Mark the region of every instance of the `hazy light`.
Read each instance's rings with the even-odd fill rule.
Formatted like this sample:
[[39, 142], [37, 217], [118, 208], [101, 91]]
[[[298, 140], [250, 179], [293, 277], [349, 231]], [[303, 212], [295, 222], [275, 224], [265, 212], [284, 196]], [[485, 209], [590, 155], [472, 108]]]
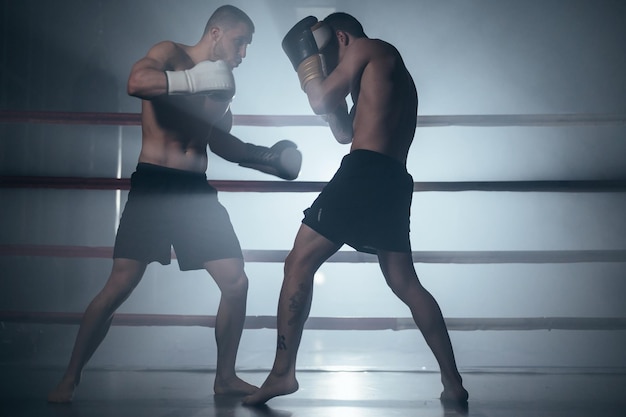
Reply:
[[[123, 137], [122, 126], [118, 126], [117, 149], [117, 163], [116, 178], [121, 180], [122, 174], [122, 153]], [[121, 212], [121, 190], [117, 189], [115, 192], [115, 206], [114, 229], [114, 234], [117, 233]]]
[[328, 391], [328, 395], [338, 399], [346, 400], [363, 398], [363, 394], [366, 389], [363, 385], [363, 378], [359, 376], [359, 373], [351, 372], [333, 372], [329, 374], [327, 387]]
[[322, 285], [325, 283], [326, 279], [325, 275], [321, 272], [317, 272], [314, 276], [314, 283], [317, 285]]
[[311, 15], [316, 17], [319, 19], [323, 19], [328, 15], [332, 13], [336, 12], [336, 8], [332, 7], [296, 7], [296, 16], [300, 19]]

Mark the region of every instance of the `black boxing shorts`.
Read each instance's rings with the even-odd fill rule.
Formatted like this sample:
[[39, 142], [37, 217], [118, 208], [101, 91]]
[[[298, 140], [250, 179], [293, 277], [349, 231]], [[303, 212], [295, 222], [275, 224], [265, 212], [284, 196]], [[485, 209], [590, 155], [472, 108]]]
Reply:
[[228, 213], [218, 200], [217, 190], [207, 183], [206, 174], [174, 169], [140, 162], [131, 177], [131, 187], [117, 233], [113, 257], [133, 259], [148, 263], [156, 261], [164, 265], [171, 264], [171, 250], [173, 246], [181, 271], [203, 269], [203, 264], [208, 261], [231, 258], [243, 258], [240, 244], [232, 226]]
[[379, 250], [402, 252], [410, 252], [409, 230], [410, 212], [413, 190], [413, 179], [403, 164], [392, 158], [376, 152], [358, 149], [353, 151], [344, 157], [338, 170], [310, 207], [304, 211], [303, 223], [333, 242], [340, 244], [347, 244], [358, 251], [369, 253], [375, 253]]

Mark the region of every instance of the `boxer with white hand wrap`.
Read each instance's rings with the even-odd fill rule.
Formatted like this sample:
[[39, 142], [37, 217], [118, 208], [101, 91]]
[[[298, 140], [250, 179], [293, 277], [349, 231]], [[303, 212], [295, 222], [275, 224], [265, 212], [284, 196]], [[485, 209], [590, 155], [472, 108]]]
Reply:
[[210, 95], [213, 99], [231, 100], [235, 93], [235, 82], [233, 73], [224, 60], [212, 61], [208, 60], [200, 62], [190, 69], [179, 71], [165, 71], [168, 83], [167, 90], [169, 95], [202, 93]]
[[58, 403], [71, 402], [85, 366], [106, 335], [115, 311], [133, 292], [150, 263], [171, 264], [173, 248], [180, 271], [201, 270], [214, 280], [222, 294], [216, 317], [216, 333], [217, 360], [213, 392], [217, 395], [244, 395], [254, 393], [258, 388], [238, 377], [235, 366], [237, 351], [245, 324], [248, 283], [241, 246], [226, 209], [218, 199], [218, 192], [207, 180], [209, 152], [231, 163], [253, 164], [259, 170], [292, 179], [298, 175], [301, 157], [294, 144], [284, 143], [268, 148], [249, 145], [231, 134], [233, 116], [230, 107], [236, 89], [232, 71], [243, 62], [255, 29], [253, 22], [245, 12], [231, 5], [219, 6], [209, 18], [197, 43], [189, 45], [167, 40], [156, 43], [131, 67], [126, 88], [129, 95], [141, 100], [141, 148], [128, 195], [116, 234], [111, 272], [106, 283], [85, 311], [66, 370], [58, 384], [49, 392], [48, 401]]

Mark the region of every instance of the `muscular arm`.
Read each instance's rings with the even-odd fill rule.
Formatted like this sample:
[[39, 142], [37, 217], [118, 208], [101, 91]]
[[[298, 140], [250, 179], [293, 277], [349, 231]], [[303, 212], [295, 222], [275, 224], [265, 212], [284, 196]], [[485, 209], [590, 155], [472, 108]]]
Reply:
[[288, 180], [296, 179], [300, 171], [302, 160], [302, 155], [297, 149], [297, 145], [289, 140], [281, 140], [269, 148], [244, 142], [229, 133], [232, 123], [232, 115], [230, 109], [224, 118], [213, 126], [208, 142], [211, 151], [226, 160], [237, 163], [243, 167], [250, 168]]
[[231, 112], [229, 109], [222, 119], [214, 125], [208, 139], [208, 144], [211, 151], [222, 158], [228, 161], [237, 163], [241, 162], [246, 154], [246, 146], [244, 142], [231, 134], [229, 132], [232, 127], [233, 117]]
[[353, 134], [353, 121], [348, 111], [346, 103], [344, 99], [335, 110], [325, 115], [325, 118], [336, 140], [342, 144], [347, 144], [352, 142]]
[[149, 100], [167, 93], [167, 78], [164, 71], [171, 69], [170, 60], [175, 54], [176, 45], [170, 42], [161, 42], [153, 47], [146, 56], [135, 63], [132, 68], [129, 77], [127, 85], [127, 92], [129, 95], [143, 99]]
[[311, 108], [316, 114], [323, 115], [329, 126], [334, 137], [339, 143], [346, 144], [351, 142], [353, 133], [352, 128], [352, 118], [349, 114], [345, 98], [349, 92], [349, 81], [348, 84], [348, 89], [342, 88], [345, 86], [328, 83], [328, 77], [324, 80], [320, 78], [310, 81], [307, 85], [305, 91], [308, 97]]
[[346, 80], [335, 75], [339, 67], [324, 79], [319, 78], [312, 80], [307, 84], [305, 92], [306, 93], [311, 107], [314, 112], [319, 115], [329, 114], [345, 108], [347, 114], [347, 107], [345, 99], [349, 92], [350, 80]]
[[310, 81], [306, 86], [306, 92], [311, 108], [316, 114], [325, 115], [334, 136], [341, 143], [350, 143], [352, 138], [352, 118], [347, 111], [346, 96], [350, 93], [353, 80], [360, 73], [367, 62], [366, 57], [363, 53], [359, 43], [354, 43], [338, 65], [325, 79], [319, 78]]

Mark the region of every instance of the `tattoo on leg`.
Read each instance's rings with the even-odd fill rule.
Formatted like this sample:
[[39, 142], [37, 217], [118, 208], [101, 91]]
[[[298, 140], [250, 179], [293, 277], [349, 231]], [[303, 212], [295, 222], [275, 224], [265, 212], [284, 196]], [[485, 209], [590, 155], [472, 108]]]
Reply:
[[287, 346], [285, 340], [285, 336], [283, 335], [278, 335], [277, 345], [277, 349], [280, 350], [287, 350]]
[[293, 313], [292, 318], [288, 321], [288, 325], [292, 325], [303, 316], [309, 292], [307, 286], [304, 284], [300, 284], [299, 288], [296, 292], [290, 299], [289, 311]]

